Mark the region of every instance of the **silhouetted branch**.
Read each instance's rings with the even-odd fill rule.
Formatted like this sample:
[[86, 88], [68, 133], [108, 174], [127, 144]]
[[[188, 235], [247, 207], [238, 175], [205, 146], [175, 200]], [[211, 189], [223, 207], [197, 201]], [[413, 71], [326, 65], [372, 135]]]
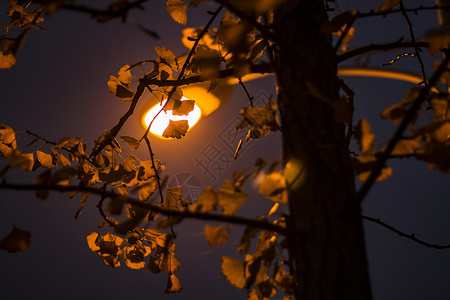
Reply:
[[287, 235], [288, 230], [279, 226], [268, 222], [235, 216], [204, 213], [191, 212], [187, 210], [172, 210], [163, 208], [163, 207], [143, 202], [138, 199], [124, 196], [112, 191], [103, 191], [99, 188], [80, 186], [66, 185], [68, 186], [56, 185], [45, 185], [23, 184], [12, 184], [2, 181], [0, 184], [0, 190], [4, 189], [24, 191], [44, 190], [64, 192], [70, 192], [74, 191], [83, 192], [87, 192], [113, 199], [119, 199], [125, 202], [141, 208], [168, 216], [172, 216], [195, 219], [215, 221], [230, 223], [235, 224], [252, 226], [276, 232], [283, 235]]
[[[411, 43], [415, 44], [416, 42], [412, 25], [411, 21], [407, 14], [406, 10], [403, 4], [403, 1], [400, 1], [400, 8], [407, 24], [410, 37]], [[422, 76], [422, 81], [425, 87], [428, 85], [423, 62], [420, 54], [420, 50], [419, 47], [415, 46], [414, 48], [415, 52], [415, 56], [416, 56], [419, 63], [420, 68]]]
[[245, 93], [251, 107], [253, 107], [253, 101], [254, 97], [250, 96], [250, 95], [246, 87], [242, 81], [240, 77], [238, 77], [239, 84], [242, 88]]
[[429, 248], [442, 249], [448, 249], [450, 248], [450, 244], [446, 245], [432, 244], [421, 240], [416, 238], [414, 234], [407, 234], [386, 223], [382, 221], [378, 218], [373, 218], [368, 216], [362, 215], [361, 216], [363, 220], [366, 220], [375, 223], [382, 226], [387, 229], [398, 234], [399, 236], [407, 238], [417, 243], [425, 246]]
[[402, 137], [404, 131], [408, 125], [414, 117], [416, 113], [420, 108], [421, 104], [425, 101], [430, 90], [438, 81], [442, 74], [447, 68], [448, 62], [450, 61], [450, 57], [449, 53], [446, 53], [445, 57], [429, 82], [428, 86], [421, 88], [420, 92], [415, 101], [411, 105], [397, 129], [393, 136], [389, 141], [385, 149], [382, 153], [378, 159], [376, 164], [372, 170], [368, 179], [364, 183], [360, 189], [357, 194], [357, 198], [360, 202], [365, 197], [375, 182], [387, 160], [390, 156], [393, 150], [399, 141]]
[[158, 171], [155, 164], [154, 157], [154, 153], [153, 153], [150, 141], [146, 135], [144, 138], [144, 139], [147, 145], [149, 151], [152, 164], [152, 167], [155, 173], [155, 175], [157, 182], [157, 187], [159, 191], [160, 199], [160, 203], [163, 203], [164, 199], [163, 195], [162, 194], [162, 189], [160, 181], [161, 181], [160, 178]]
[[383, 44], [370, 44], [370, 45], [358, 48], [341, 53], [337, 55], [337, 62], [339, 63], [359, 55], [366, 54], [371, 52], [375, 52], [388, 51], [394, 49], [409, 48], [424, 47], [428, 49], [429, 43], [425, 42], [416, 42], [416, 43], [397, 41], [399, 42], [395, 42]]
[[[100, 199], [96, 207], [97, 207], [100, 213], [100, 214], [107, 223], [112, 227], [116, 227], [116, 224], [115, 224], [108, 218], [104, 212], [103, 207], [104, 200], [106, 199], [106, 196], [103, 194]], [[107, 184], [103, 184], [102, 189], [101, 187], [101, 192], [105, 193], [107, 186]]]
[[[390, 14], [401, 13], [403, 9], [390, 9], [392, 10], [381, 12], [377, 12], [373, 10], [367, 13], [358, 13], [355, 18], [364, 18], [377, 16], [381, 16], [385, 17], [385, 16]], [[431, 6], [424, 6], [422, 5], [416, 8], [405, 8], [404, 11], [407, 12], [412, 12], [416, 14], [422, 11], [433, 10], [450, 10], [450, 6], [441, 6], [437, 5]]]

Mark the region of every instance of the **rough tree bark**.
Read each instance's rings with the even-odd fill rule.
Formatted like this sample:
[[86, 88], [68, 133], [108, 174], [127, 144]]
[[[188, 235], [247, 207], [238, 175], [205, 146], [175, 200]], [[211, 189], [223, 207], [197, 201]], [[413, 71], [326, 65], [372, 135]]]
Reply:
[[290, 187], [289, 202], [292, 217], [290, 221], [293, 234], [290, 243], [293, 254], [298, 283], [296, 298], [304, 300], [333, 299], [363, 300], [371, 298], [366, 259], [364, 239], [360, 214], [360, 206], [355, 197], [354, 176], [351, 169], [348, 149], [345, 145], [345, 129], [343, 124], [339, 124], [335, 121], [334, 112], [330, 103], [338, 99], [339, 83], [336, 73], [337, 67], [336, 59], [329, 35], [320, 34], [319, 26], [327, 17], [322, 0], [286, 0], [275, 14], [275, 29], [280, 45], [275, 62], [278, 76], [278, 94], [283, 130], [283, 157], [286, 168], [295, 174], [288, 175]]

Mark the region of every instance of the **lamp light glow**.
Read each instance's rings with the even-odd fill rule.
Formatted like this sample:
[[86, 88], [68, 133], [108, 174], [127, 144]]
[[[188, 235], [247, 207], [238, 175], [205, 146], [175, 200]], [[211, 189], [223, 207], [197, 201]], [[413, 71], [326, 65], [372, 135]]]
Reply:
[[[200, 118], [202, 113], [199, 107], [194, 103], [194, 109], [187, 115], [173, 115], [172, 110], [165, 111], [161, 111], [157, 117], [155, 117], [158, 113], [164, 106], [167, 101], [165, 101], [158, 103], [149, 110], [145, 115], [143, 119], [143, 122], [147, 128], [152, 121], [154, 117], [155, 119], [149, 131], [158, 137], [163, 138], [163, 133], [168, 126], [171, 120], [175, 121], [188, 120], [189, 130], [193, 128]], [[183, 101], [188, 100], [185, 96], [180, 100]]]

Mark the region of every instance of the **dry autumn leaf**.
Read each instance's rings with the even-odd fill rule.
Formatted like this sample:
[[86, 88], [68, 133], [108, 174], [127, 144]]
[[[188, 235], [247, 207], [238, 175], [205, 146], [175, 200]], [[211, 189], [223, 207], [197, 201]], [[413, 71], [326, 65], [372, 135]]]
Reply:
[[187, 120], [183, 120], [177, 121], [170, 120], [170, 122], [168, 126], [163, 133], [162, 137], [167, 138], [175, 138], [179, 139], [186, 134], [189, 128], [188, 122]]
[[12, 253], [17, 252], [22, 252], [26, 250], [29, 246], [30, 245], [30, 241], [31, 233], [30, 233], [19, 228], [15, 226], [14, 226], [11, 232], [4, 239], [0, 241], [0, 249], [2, 249]]
[[208, 225], [204, 225], [204, 234], [207, 241], [210, 246], [213, 247], [217, 246], [224, 243], [228, 241], [229, 235], [228, 233], [223, 230], [220, 226], [218, 227]]
[[186, 25], [187, 21], [187, 15], [186, 13], [188, 5], [179, 0], [168, 0], [166, 6], [166, 8], [168, 12], [174, 21], [183, 25]]

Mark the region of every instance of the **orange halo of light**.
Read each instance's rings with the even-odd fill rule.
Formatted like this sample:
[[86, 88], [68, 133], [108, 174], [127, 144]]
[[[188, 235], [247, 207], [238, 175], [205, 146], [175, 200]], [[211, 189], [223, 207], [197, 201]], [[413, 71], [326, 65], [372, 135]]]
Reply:
[[[158, 103], [149, 110], [144, 115], [143, 122], [147, 128], [154, 117], [155, 119], [150, 128], [150, 132], [160, 138], [164, 138], [163, 133], [168, 126], [171, 120], [175, 121], [186, 120], [188, 121], [189, 129], [188, 131], [192, 129], [196, 124], [199, 120], [202, 114], [200, 108], [194, 103], [194, 109], [187, 115], [178, 116], [173, 114], [172, 110], [164, 111], [160, 110], [165, 106], [166, 100], [164, 102]], [[185, 96], [180, 100], [183, 101], [188, 100]], [[155, 118], [159, 111], [161, 111], [158, 116]]]

